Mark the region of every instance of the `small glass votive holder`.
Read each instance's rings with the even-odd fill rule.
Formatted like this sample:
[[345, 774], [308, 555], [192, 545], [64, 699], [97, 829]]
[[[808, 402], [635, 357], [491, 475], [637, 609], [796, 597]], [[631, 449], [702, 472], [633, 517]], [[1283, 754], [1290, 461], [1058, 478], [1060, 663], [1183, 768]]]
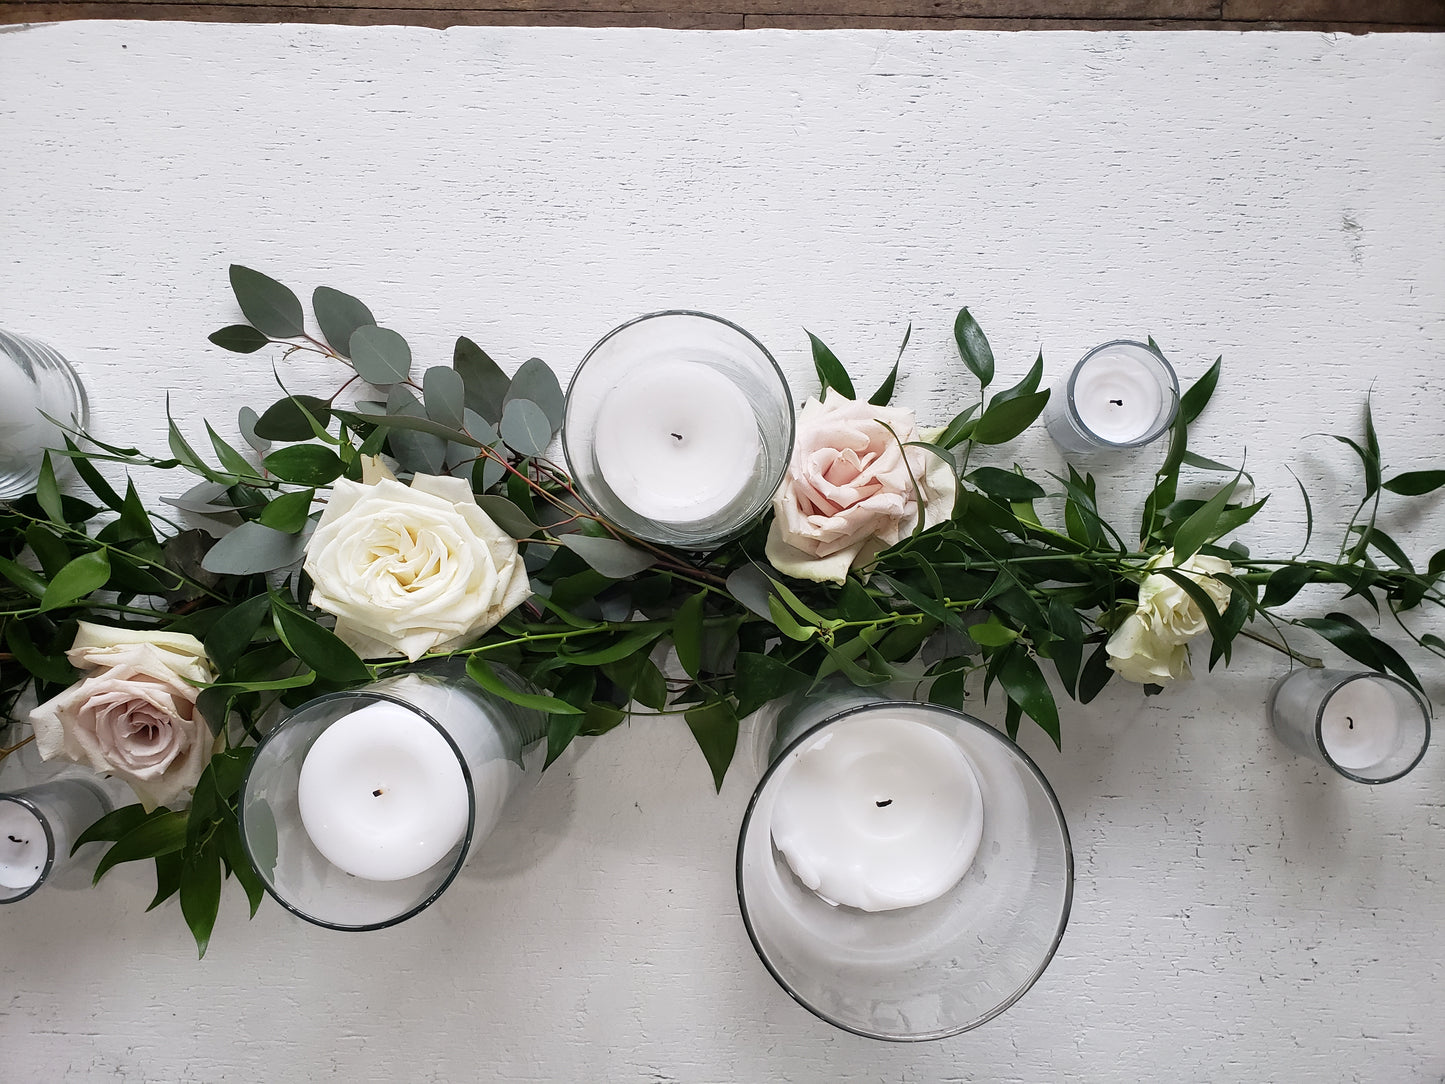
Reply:
[[738, 535], [768, 507], [791, 457], [795, 415], [786, 379], [774, 359], [757, 339], [730, 321], [700, 312], [665, 311], [639, 317], [609, 332], [587, 353], [568, 388], [561, 441], [572, 476], [585, 503], [626, 533], [645, 540], [688, 549], [704, 549]]
[[1066, 453], [1084, 453], [1141, 447], [1153, 441], [1169, 429], [1178, 411], [1180, 392], [1177, 376], [1169, 363], [1154, 344], [1117, 339], [1093, 348], [1077, 363], [1062, 389], [1055, 389], [1045, 413], [1046, 428], [1054, 442]]
[[[520, 707], [474, 684], [458, 663], [441, 663], [393, 676], [356, 690], [325, 695], [300, 706], [260, 742], [243, 786], [240, 810], [241, 833], [247, 854], [270, 894], [287, 909], [312, 923], [336, 930], [361, 931], [385, 928], [410, 918], [438, 899], [502, 818], [511, 799], [540, 775], [540, 740], [545, 734], [546, 714]], [[526, 685], [500, 668], [497, 672], [521, 691]]]
[[1424, 697], [1413, 687], [1393, 676], [1370, 671], [1350, 671], [1302, 667], [1289, 672], [1274, 685], [1267, 703], [1267, 715], [1276, 735], [1291, 751], [1327, 766], [1348, 779], [1371, 785], [1393, 781], [1410, 772], [1424, 756], [1430, 737], [1430, 713]]
[[737, 853], [737, 886], [744, 925], [764, 966], [791, 997], [826, 1022], [863, 1037], [895, 1041], [932, 1041], [972, 1029], [1007, 1009], [1040, 978], [1061, 943], [1072, 901], [1073, 857], [1063, 813], [1049, 784], [1021, 749], [997, 731], [968, 715], [938, 706], [889, 700], [859, 689], [846, 689], [772, 704], [758, 718], [772, 759], [744, 815]]
[[0, 330], [0, 499], [9, 500], [35, 490], [46, 448], [63, 446], [63, 436], [55, 422], [82, 430], [88, 421], [88, 405], [84, 388], [70, 364], [54, 349], [28, 337]]
[[53, 780], [10, 792], [0, 792], [0, 904], [14, 903], [33, 895], [43, 884], [85, 860], [71, 853], [76, 840], [91, 825], [114, 808], [114, 803], [102, 788], [76, 778]]

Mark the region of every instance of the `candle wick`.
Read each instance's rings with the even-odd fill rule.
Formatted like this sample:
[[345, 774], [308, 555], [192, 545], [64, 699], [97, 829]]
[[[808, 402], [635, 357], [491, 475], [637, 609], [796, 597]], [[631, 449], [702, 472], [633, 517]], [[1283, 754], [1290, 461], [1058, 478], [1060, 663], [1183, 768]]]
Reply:
[[1353, 730], [1354, 726], [1354, 722], [1352, 717], [1346, 716], [1347, 721], [1348, 725], [1348, 729]]
[[681, 442], [683, 439], [682, 435], [674, 432], [670, 434], [673, 438]]
[[383, 795], [384, 789], [379, 788], [372, 791], [373, 795], [378, 797]]
[[891, 799], [887, 799], [885, 800], [880, 800], [875, 802], [875, 805], [880, 808], [882, 808], [891, 805], [893, 800]]
[[1110, 402], [1114, 405], [1122, 407], [1124, 404], [1122, 399], [1111, 399]]
[[23, 845], [29, 842], [21, 839], [14, 835], [9, 835], [8, 838], [10, 842]]

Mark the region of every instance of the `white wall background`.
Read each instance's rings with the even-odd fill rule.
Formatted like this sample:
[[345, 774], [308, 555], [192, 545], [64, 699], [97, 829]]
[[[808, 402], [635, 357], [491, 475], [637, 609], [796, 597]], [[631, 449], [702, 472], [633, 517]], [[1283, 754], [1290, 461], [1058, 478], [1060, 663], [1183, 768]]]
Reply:
[[[411, 340], [420, 364], [444, 362], [462, 332], [511, 366], [537, 353], [566, 373], [605, 330], [639, 312], [682, 305], [728, 315], [767, 342], [803, 394], [812, 388], [804, 327], [826, 339], [866, 385], [882, 379], [908, 321], [915, 325], [901, 397], [941, 421], [972, 394], [950, 345], [953, 313], [967, 303], [989, 333], [1008, 383], [1043, 349], [1051, 382], [1097, 341], [1152, 333], [1189, 381], [1223, 353], [1225, 381], [1196, 435], [1200, 452], [1248, 460], [1271, 509], [1244, 534], [1258, 552], [1293, 553], [1302, 538], [1302, 506], [1286, 464], [1312, 486], [1322, 547], [1336, 545], [1354, 475], [1346, 450], [1314, 433], [1354, 431], [1371, 387], [1387, 460], [1398, 470], [1441, 465], [1445, 411], [1445, 38], [1405, 35], [735, 33], [95, 24], [3, 28], [0, 34], [0, 325], [49, 341], [74, 361], [90, 388], [99, 435], [164, 449], [163, 393], [190, 427], [273, 399], [268, 355], [225, 355], [204, 337], [237, 317], [225, 278], [230, 261], [257, 267], [307, 293], [321, 283], [353, 292]], [[1118, 683], [1091, 706], [1067, 709], [1062, 755], [1035, 731], [1023, 742], [1060, 792], [1079, 861], [1073, 919], [1056, 961], [1025, 1000], [975, 1033], [918, 1047], [882, 1045], [834, 1031], [790, 1002], [754, 957], [736, 912], [731, 854], [756, 769], [740, 758], [719, 797], [680, 723], [648, 720], [571, 751], [482, 859], [426, 914], [387, 933], [328, 935], [267, 904], [248, 926], [240, 898], [227, 898], [209, 956], [199, 963], [174, 903], [146, 916], [148, 874], [122, 869], [94, 892], [56, 889], [0, 913], [0, 1077], [7, 1081], [418, 1081], [1249, 1080], [1436, 1081], [1444, 1079], [1445, 757], [1437, 746], [1409, 778], [1377, 790], [1349, 784], [1288, 756], [1263, 729], [1263, 699], [1282, 661], [1242, 644], [1235, 667], [1150, 701]], [[1095, 467], [1122, 522], [1134, 521], [1144, 456]], [[1386, 515], [1421, 560], [1442, 544], [1445, 516]], [[1044, 470], [1062, 462], [1040, 432], [998, 453]], [[335, 372], [293, 363], [285, 379], [296, 390], [329, 391]], [[1445, 679], [1437, 662], [1425, 680], [1438, 705]]]

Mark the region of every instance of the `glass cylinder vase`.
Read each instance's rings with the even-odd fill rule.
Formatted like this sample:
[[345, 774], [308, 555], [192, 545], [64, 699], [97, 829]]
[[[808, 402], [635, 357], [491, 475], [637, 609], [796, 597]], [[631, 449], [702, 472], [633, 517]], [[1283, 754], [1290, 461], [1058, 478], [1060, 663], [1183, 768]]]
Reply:
[[744, 816], [737, 854], [737, 882], [743, 920], [757, 953], [770, 973], [795, 1000], [828, 1023], [868, 1038], [901, 1041], [932, 1040], [969, 1030], [1003, 1011], [1028, 990], [1048, 966], [1063, 936], [1072, 900], [1073, 862], [1067, 827], [1051, 787], [1026, 755], [1002, 734], [970, 716], [938, 706], [889, 700], [854, 688], [820, 696], [795, 698], [769, 709], [770, 762]]
[[42, 885], [84, 860], [81, 854], [72, 855], [73, 844], [88, 827], [115, 807], [105, 789], [76, 777], [49, 781], [9, 792], [0, 792], [0, 904], [14, 903], [33, 895]]
[[[412, 917], [438, 899], [504, 815], [512, 798], [540, 774], [535, 755], [546, 728], [545, 714], [516, 705], [475, 685], [459, 663], [442, 663], [390, 677], [356, 690], [325, 695], [302, 705], [265, 738], [257, 749], [242, 790], [240, 822], [247, 853], [270, 894], [288, 909], [309, 921], [333, 929], [357, 931], [380, 929]], [[525, 688], [519, 678], [499, 670], [518, 690]]]
[[1393, 676], [1370, 671], [1301, 668], [1290, 671], [1273, 686], [1267, 705], [1267, 715], [1277, 736], [1291, 751], [1328, 767], [1349, 780], [1370, 784], [1388, 783], [1405, 775], [1419, 763], [1429, 745], [1430, 717], [1427, 703], [1419, 691]]
[[10, 499], [34, 491], [46, 448], [63, 447], [63, 435], [55, 422], [77, 429], [86, 427], [89, 406], [83, 386], [69, 363], [51, 347], [28, 337], [0, 330], [0, 499]]
[[609, 332], [589, 351], [570, 383], [561, 438], [572, 477], [586, 503], [627, 533], [646, 540], [691, 549], [706, 548], [739, 534], [769, 506], [791, 455], [795, 418], [787, 381], [771, 355], [751, 334], [726, 320], [700, 312], [666, 311], [639, 317]]

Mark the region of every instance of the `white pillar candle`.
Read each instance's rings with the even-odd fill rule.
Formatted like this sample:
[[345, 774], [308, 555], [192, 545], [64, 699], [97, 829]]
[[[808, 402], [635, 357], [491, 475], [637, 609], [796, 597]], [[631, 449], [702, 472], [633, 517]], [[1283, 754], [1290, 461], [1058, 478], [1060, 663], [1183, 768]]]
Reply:
[[1324, 704], [1320, 718], [1320, 742], [1331, 759], [1342, 768], [1357, 770], [1377, 765], [1395, 753], [1401, 743], [1401, 726], [1395, 699], [1377, 679], [1363, 677], [1343, 684]]
[[745, 491], [757, 471], [762, 447], [756, 416], [744, 392], [722, 372], [702, 362], [664, 361], [630, 372], [598, 403], [596, 419], [595, 454], [598, 471], [620, 501], [640, 516], [660, 523], [681, 524], [706, 520], [727, 508]]
[[801, 882], [828, 902], [872, 912], [914, 906], [937, 899], [960, 881], [973, 863], [982, 834], [984, 813], [981, 789], [969, 760], [950, 738], [926, 724], [893, 718], [863, 718], [836, 722], [799, 755], [780, 784], [771, 822], [772, 840]]
[[414, 712], [391, 702], [381, 702], [359, 709], [328, 727], [310, 748], [303, 763], [298, 785], [298, 804], [302, 823], [313, 844], [327, 860], [348, 874], [375, 881], [397, 881], [417, 875], [441, 861], [463, 838], [469, 819], [468, 787], [455, 751], [442, 734]]
[[1080, 364], [1073, 380], [1073, 401], [1079, 420], [1096, 436], [1116, 444], [1128, 444], [1142, 439], [1154, 430], [1165, 404], [1165, 390], [1160, 386], [1157, 365], [1138, 355], [1132, 344], [1119, 344], [1130, 349], [1105, 348], [1093, 354]]
[[16, 801], [0, 800], [0, 888], [18, 890], [31, 888], [39, 881], [49, 858], [49, 848], [44, 825], [31, 809]]

